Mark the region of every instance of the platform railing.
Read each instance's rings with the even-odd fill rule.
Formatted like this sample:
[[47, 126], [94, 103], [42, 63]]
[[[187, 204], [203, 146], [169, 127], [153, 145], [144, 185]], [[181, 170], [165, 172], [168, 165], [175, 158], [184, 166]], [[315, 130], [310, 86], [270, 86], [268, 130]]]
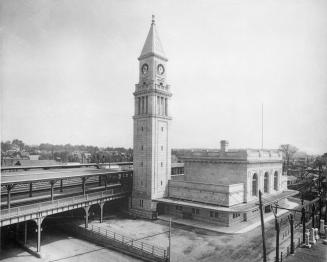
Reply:
[[6, 218], [14, 216], [18, 216], [31, 213], [43, 211], [54, 208], [64, 207], [68, 205], [82, 203], [86, 201], [90, 201], [115, 195], [128, 193], [129, 191], [120, 188], [110, 189], [110, 190], [83, 195], [65, 198], [57, 200], [42, 202], [37, 203], [8, 209], [4, 209], [0, 211], [0, 220], [6, 219]]
[[105, 240], [112, 241], [118, 243], [123, 247], [128, 248], [131, 252], [135, 251], [155, 257], [162, 259], [164, 261], [166, 261], [168, 257], [167, 249], [153, 245], [147, 243], [118, 233], [111, 230], [92, 225], [87, 229], [81, 226], [71, 223], [67, 223], [65, 224], [61, 224], [60, 227], [65, 229], [74, 233], [78, 233], [87, 236], [92, 233], [93, 238], [100, 240], [100, 238], [105, 241]]

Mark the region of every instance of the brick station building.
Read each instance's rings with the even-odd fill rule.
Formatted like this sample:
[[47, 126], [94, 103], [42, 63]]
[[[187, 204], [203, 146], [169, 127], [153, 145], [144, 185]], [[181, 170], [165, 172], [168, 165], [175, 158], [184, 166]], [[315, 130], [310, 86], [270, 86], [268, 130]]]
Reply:
[[222, 226], [230, 226], [237, 223], [259, 219], [260, 215], [258, 203], [259, 190], [262, 190], [266, 213], [271, 212], [271, 204], [277, 201], [281, 206], [286, 205], [285, 198], [295, 195], [298, 191], [287, 190], [287, 178], [282, 175], [282, 154], [279, 150], [255, 149], [246, 149], [228, 150], [228, 141], [221, 141], [221, 146], [220, 150], [196, 150], [187, 152], [181, 158], [184, 162], [184, 176], [180, 176], [173, 179], [168, 182], [168, 196], [155, 200], [159, 203], [158, 208], [159, 215], [166, 214], [178, 218], [183, 218], [212, 223]]

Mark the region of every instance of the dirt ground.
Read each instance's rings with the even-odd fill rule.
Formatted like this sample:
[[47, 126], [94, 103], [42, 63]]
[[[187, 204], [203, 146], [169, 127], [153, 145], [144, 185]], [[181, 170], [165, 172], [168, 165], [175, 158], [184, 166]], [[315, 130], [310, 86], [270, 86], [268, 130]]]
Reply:
[[125, 255], [118, 252], [109, 250], [100, 246], [78, 239], [66, 235], [62, 233], [47, 232], [43, 238], [41, 252], [44, 256], [40, 259], [35, 257], [12, 243], [12, 244], [6, 247], [6, 249], [1, 251], [0, 258], [1, 262], [90, 262], [88, 261], [97, 262], [103, 261], [110, 262], [131, 262], [141, 261]]
[[[184, 226], [174, 224], [172, 231], [172, 261], [218, 261], [223, 262], [232, 261], [253, 262], [261, 260], [262, 248], [262, 240], [260, 227], [243, 234], [236, 234], [232, 235], [228, 234], [217, 233], [205, 230]], [[106, 219], [102, 224], [96, 221], [91, 222], [91, 225], [99, 226], [133, 238], [138, 239], [151, 235], [167, 231], [168, 229], [168, 223], [161, 221], [154, 222], [138, 219], [136, 220], [120, 218]], [[143, 239], [144, 242], [165, 248], [168, 248], [168, 233], [164, 233], [153, 237]], [[266, 224], [267, 248], [273, 248], [275, 239], [273, 223]]]

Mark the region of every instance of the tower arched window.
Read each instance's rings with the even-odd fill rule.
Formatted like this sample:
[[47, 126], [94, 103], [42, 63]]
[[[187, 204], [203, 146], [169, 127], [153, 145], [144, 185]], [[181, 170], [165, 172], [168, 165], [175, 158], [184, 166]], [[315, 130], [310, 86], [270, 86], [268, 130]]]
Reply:
[[268, 172], [265, 172], [264, 177], [264, 193], [268, 193], [269, 191], [269, 176]]
[[278, 191], [278, 173], [279, 172], [275, 171], [274, 176], [274, 190]]
[[252, 178], [252, 196], [257, 196], [258, 182], [258, 177], [256, 173], [255, 173]]
[[164, 99], [165, 98], [161, 97], [161, 115], [165, 114], [164, 113]]
[[168, 107], [167, 98], [165, 98], [165, 116], [169, 115], [168, 114]]
[[142, 114], [144, 114], [145, 110], [144, 109], [145, 105], [145, 101], [143, 100], [145, 100], [143, 96], [142, 98]]
[[138, 97], [138, 115], [142, 114], [141, 113], [141, 99], [142, 98]]
[[145, 112], [147, 115], [148, 111], [148, 96], [146, 96], [145, 99]]

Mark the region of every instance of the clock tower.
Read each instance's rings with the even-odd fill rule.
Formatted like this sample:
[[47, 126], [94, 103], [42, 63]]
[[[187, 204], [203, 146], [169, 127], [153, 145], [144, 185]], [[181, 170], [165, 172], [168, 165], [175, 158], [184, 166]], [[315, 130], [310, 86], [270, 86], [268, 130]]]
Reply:
[[130, 212], [138, 216], [150, 218], [154, 218], [157, 210], [157, 204], [153, 200], [167, 196], [168, 185], [168, 181], [171, 177], [171, 151], [169, 143], [169, 129], [171, 118], [169, 114], [169, 102], [171, 95], [169, 86], [166, 81], [167, 71], [166, 66], [168, 61], [163, 50], [156, 28], [154, 16], [152, 16], [152, 23], [140, 56], [139, 57], [139, 80], [135, 87], [134, 97], [135, 105], [135, 112], [133, 117], [134, 125], [133, 152], [133, 189], [130, 204]]

